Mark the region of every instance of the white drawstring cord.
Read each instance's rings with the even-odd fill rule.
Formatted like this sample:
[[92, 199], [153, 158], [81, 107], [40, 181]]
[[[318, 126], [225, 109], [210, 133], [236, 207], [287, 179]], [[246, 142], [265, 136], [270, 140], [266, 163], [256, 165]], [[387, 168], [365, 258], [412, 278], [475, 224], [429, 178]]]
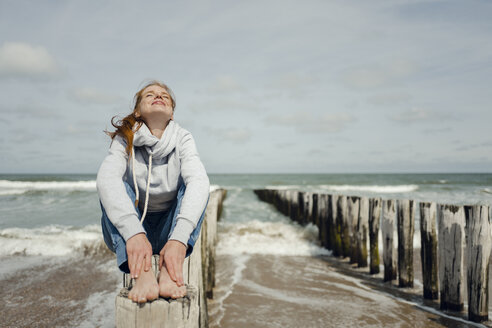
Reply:
[[[142, 224], [144, 220], [147, 212], [149, 195], [150, 180], [151, 176], [152, 162], [152, 154], [150, 154], [149, 157], [149, 162], [148, 173], [146, 189], [145, 199], [144, 210], [140, 221]], [[137, 207], [139, 202], [139, 190], [136, 179], [135, 166], [135, 154], [133, 146], [132, 148], [132, 169], [133, 181], [135, 189], [136, 198], [135, 202], [135, 206]]]
[[138, 207], [139, 199], [139, 189], [137, 185], [136, 175], [135, 170], [135, 156], [134, 147], [132, 147], [132, 168], [133, 182], [135, 190], [136, 198], [135, 203], [135, 207]]
[[149, 157], [149, 161], [148, 174], [145, 199], [144, 211], [141, 218], [140, 222], [143, 223], [144, 220], [147, 212], [148, 202], [149, 196], [149, 190], [151, 174], [152, 164], [152, 154], [150, 154]]

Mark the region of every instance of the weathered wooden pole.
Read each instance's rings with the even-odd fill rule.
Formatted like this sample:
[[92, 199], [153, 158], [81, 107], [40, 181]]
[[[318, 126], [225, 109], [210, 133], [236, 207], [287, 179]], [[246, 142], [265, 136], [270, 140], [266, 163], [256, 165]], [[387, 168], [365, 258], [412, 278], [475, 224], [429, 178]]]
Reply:
[[361, 197], [359, 207], [359, 213], [357, 229], [357, 245], [358, 249], [357, 254], [357, 259], [358, 267], [367, 267], [368, 263], [368, 251], [367, 247], [368, 239], [369, 212], [369, 199], [366, 197]]
[[290, 199], [291, 203], [290, 204], [290, 217], [293, 221], [297, 221], [298, 220], [299, 206], [299, 192], [295, 190], [291, 190], [291, 194]]
[[380, 224], [381, 208], [382, 202], [381, 198], [371, 198], [369, 204], [369, 234], [370, 256], [370, 274], [376, 274], [380, 272], [379, 266], [380, 262], [379, 255], [379, 242], [378, 238], [379, 234]]
[[343, 249], [343, 241], [342, 243], [343, 238], [344, 222], [346, 215], [346, 205], [347, 201], [346, 196], [339, 195], [335, 197], [336, 201], [336, 226], [335, 241], [334, 256], [344, 256]]
[[383, 211], [381, 229], [382, 229], [383, 245], [383, 253], [384, 275], [384, 281], [390, 281], [396, 279], [397, 275], [397, 238], [395, 229], [396, 215], [395, 200], [383, 200]]
[[347, 196], [340, 195], [339, 200], [337, 206], [337, 217], [340, 221], [341, 227], [341, 256], [346, 257], [350, 256], [350, 246], [349, 231], [348, 210], [347, 205], [348, 201]]
[[300, 191], [298, 193], [298, 213], [296, 221], [301, 224], [302, 224], [305, 211], [305, 205], [304, 196], [304, 192]]
[[464, 258], [465, 236], [465, 218], [463, 206], [449, 205], [440, 205], [438, 208], [438, 246], [440, 294], [440, 305], [441, 309], [448, 309], [456, 311], [462, 311], [464, 306]]
[[344, 235], [343, 243], [345, 255], [350, 257], [349, 263], [357, 263], [358, 256], [358, 245], [356, 245], [357, 239], [357, 226], [359, 215], [359, 206], [360, 198], [356, 196], [348, 196], [347, 199], [347, 209], [348, 233]]
[[327, 195], [325, 194], [318, 194], [317, 201], [317, 216], [316, 214], [317, 219], [318, 233], [318, 238], [320, 242], [323, 247], [327, 247], [326, 241], [327, 215]]
[[[329, 198], [331, 214], [328, 217], [328, 224], [329, 228], [328, 229], [330, 236], [328, 239], [330, 243], [329, 249], [333, 250], [333, 255], [340, 256], [342, 249], [342, 240], [340, 237], [341, 227], [337, 227], [337, 211], [338, 195], [330, 195]], [[338, 242], [337, 240], [338, 237]]]
[[467, 277], [468, 295], [468, 312], [469, 320], [479, 322], [488, 320], [488, 302], [489, 298], [488, 289], [489, 264], [492, 242], [490, 218], [488, 206], [484, 206], [476, 205], [477, 206], [464, 207], [468, 217], [467, 223], [468, 237], [467, 253], [468, 263]]
[[305, 195], [305, 200], [306, 204], [304, 220], [304, 225], [308, 224], [312, 222], [313, 206], [313, 193], [311, 192], [306, 192]]
[[413, 247], [414, 227], [415, 215], [414, 200], [398, 200], [398, 265], [399, 287], [413, 287], [414, 276], [413, 269]]
[[333, 250], [333, 244], [332, 237], [333, 233], [332, 229], [334, 229], [334, 225], [331, 224], [333, 220], [332, 199], [332, 195], [328, 194], [323, 194], [323, 201], [325, 205], [324, 214], [324, 244], [327, 249], [332, 250]]
[[426, 299], [438, 299], [439, 288], [438, 279], [438, 269], [437, 246], [438, 241], [437, 237], [436, 204], [432, 202], [420, 202], [420, 223], [421, 245], [421, 259], [423, 282], [423, 297]]
[[318, 208], [319, 194], [317, 193], [312, 193], [311, 200], [312, 201], [311, 204], [312, 204], [311, 209], [310, 218], [310, 222], [319, 227], [319, 217]]

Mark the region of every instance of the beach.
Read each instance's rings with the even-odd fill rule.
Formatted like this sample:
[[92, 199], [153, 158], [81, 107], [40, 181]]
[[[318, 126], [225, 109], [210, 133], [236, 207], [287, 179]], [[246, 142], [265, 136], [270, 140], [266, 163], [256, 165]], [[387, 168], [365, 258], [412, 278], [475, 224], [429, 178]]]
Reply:
[[[402, 327], [471, 327], [475, 325], [466, 320], [466, 313], [456, 317], [440, 311], [437, 302], [424, 302], [421, 296], [420, 249], [414, 249], [415, 288], [399, 289], [392, 284], [382, 282], [382, 273], [372, 276], [364, 269], [352, 269], [346, 260], [337, 259], [318, 244], [318, 229], [314, 225], [301, 226], [279, 213], [270, 205], [258, 200], [252, 190], [271, 186], [318, 192], [374, 196], [399, 199], [405, 198], [449, 203], [489, 204], [492, 175], [210, 175], [212, 183], [228, 190], [221, 219], [218, 224], [218, 240], [216, 262], [216, 285], [209, 309], [210, 327], [329, 327], [333, 326]], [[3, 209], [0, 222], [0, 295], [5, 301], [0, 306], [4, 324], [9, 327], [51, 326], [58, 327], [114, 327], [114, 299], [121, 286], [122, 275], [115, 266], [115, 260], [102, 241], [99, 223], [100, 211], [93, 175], [43, 176], [0, 176], [0, 204]], [[414, 246], [420, 243], [417, 215]]]

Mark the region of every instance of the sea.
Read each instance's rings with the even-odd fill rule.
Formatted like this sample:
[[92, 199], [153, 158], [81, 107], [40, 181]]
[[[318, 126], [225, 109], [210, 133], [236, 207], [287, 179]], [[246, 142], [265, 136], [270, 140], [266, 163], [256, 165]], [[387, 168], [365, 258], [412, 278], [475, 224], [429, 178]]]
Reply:
[[[352, 326], [377, 327], [465, 327], [480, 326], [466, 320], [466, 315], [454, 316], [416, 296], [421, 292], [421, 278], [418, 273], [418, 249], [420, 245], [417, 212], [414, 244], [416, 261], [415, 287], [406, 293], [380, 282], [380, 276], [371, 277], [361, 270], [350, 270], [345, 263], [332, 257], [330, 251], [321, 247], [318, 241], [318, 228], [313, 225], [301, 226], [278, 212], [270, 205], [259, 200], [252, 190], [264, 188], [279, 188], [326, 193], [436, 202], [440, 204], [492, 205], [492, 174], [209, 174], [211, 185], [228, 190], [219, 224], [216, 263], [216, 283], [213, 300], [209, 303], [210, 327], [348, 327]], [[64, 327], [114, 327], [114, 299], [121, 286], [122, 274], [117, 270], [114, 255], [107, 250], [102, 238], [100, 223], [101, 213], [94, 174], [0, 175], [0, 299], [1, 327], [55, 326]]]

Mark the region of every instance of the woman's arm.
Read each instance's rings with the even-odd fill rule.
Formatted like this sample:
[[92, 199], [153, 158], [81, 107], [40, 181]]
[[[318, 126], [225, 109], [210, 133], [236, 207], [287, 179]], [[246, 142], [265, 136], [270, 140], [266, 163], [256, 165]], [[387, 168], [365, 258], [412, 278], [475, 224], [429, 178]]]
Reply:
[[124, 239], [126, 241], [133, 236], [139, 233], [146, 233], [140, 222], [133, 203], [126, 190], [123, 180], [127, 167], [128, 156], [125, 150], [126, 143], [121, 137], [117, 136], [112, 141], [108, 154], [101, 165], [98, 172], [96, 184], [100, 200], [107, 214], [109, 219], [117, 229]]
[[186, 245], [192, 232], [195, 228], [204, 210], [208, 200], [210, 188], [208, 176], [198, 154], [194, 140], [190, 132], [186, 131], [180, 140], [179, 155], [181, 162], [181, 175], [184, 181], [186, 188], [182, 201], [175, 228], [169, 240], [177, 240]]

